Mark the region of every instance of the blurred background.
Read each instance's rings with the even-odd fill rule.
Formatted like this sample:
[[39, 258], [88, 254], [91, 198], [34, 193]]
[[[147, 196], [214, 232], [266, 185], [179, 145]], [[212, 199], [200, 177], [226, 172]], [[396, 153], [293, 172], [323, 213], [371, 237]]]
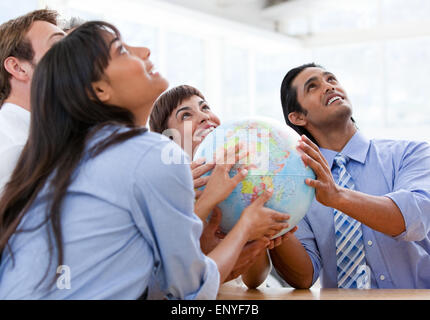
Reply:
[[47, 7], [59, 11], [64, 19], [78, 17], [85, 20], [104, 19], [118, 26], [127, 44], [148, 46], [152, 52], [152, 60], [160, 71], [169, 81], [171, 87], [181, 84], [193, 85], [202, 91], [211, 107], [223, 120], [235, 119], [248, 115], [261, 115], [271, 117], [283, 122], [279, 93], [280, 84], [286, 72], [293, 67], [310, 62], [316, 62], [335, 74], [347, 92], [353, 105], [353, 114], [360, 129], [369, 137], [420, 140], [430, 141], [430, 100], [427, 96], [430, 83], [430, 0], [200, 0], [16, 0], [0, 2], [0, 23], [34, 9]]

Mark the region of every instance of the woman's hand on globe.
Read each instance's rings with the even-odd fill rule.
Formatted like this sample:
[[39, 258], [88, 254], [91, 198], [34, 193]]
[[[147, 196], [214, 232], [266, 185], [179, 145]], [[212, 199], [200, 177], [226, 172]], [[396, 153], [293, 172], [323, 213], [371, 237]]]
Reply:
[[[238, 176], [239, 180], [231, 180], [235, 177], [230, 178], [228, 174], [232, 167], [238, 162], [248, 156], [248, 152], [239, 153], [244, 144], [240, 143], [225, 149], [220, 149], [215, 153], [213, 161], [207, 163], [205, 158], [200, 158], [192, 162], [190, 165], [192, 173], [196, 200], [203, 194], [203, 190], [199, 190], [197, 189], [207, 185], [209, 180], [223, 179], [227, 181], [226, 190], [223, 191], [229, 193], [221, 200], [218, 203], [224, 200], [244, 177], [240, 177], [239, 173], [243, 173], [246, 177], [246, 171], [242, 170], [235, 176]], [[202, 176], [205, 174], [216, 167], [218, 175], [213, 173], [207, 176]], [[248, 167], [244, 166], [240, 169], [247, 169]], [[213, 184], [220, 182], [213, 182]]]
[[266, 190], [244, 210], [238, 222], [240, 224], [246, 228], [248, 235], [248, 240], [254, 240], [263, 237], [270, 238], [289, 226], [286, 221], [291, 217], [287, 214], [279, 212], [263, 206], [271, 197], [273, 193], [273, 189]]
[[215, 167], [215, 163], [205, 163], [206, 159], [204, 158], [199, 158], [191, 163], [190, 165], [192, 173], [193, 181], [195, 192], [195, 198], [198, 199], [201, 195], [203, 192], [203, 190], [198, 190], [198, 187], [199, 188], [206, 185], [210, 177], [211, 176], [206, 176], [202, 177], [204, 174], [211, 170]]
[[220, 232], [220, 228], [219, 226], [222, 218], [222, 214], [221, 210], [217, 207], [215, 207], [210, 218], [209, 222], [204, 221], [204, 227], [200, 239], [200, 245], [203, 253], [207, 254], [213, 250], [222, 240], [225, 235]]
[[282, 244], [282, 242], [288, 240], [288, 239], [290, 236], [291, 235], [297, 231], [298, 227], [296, 226], [286, 233], [274, 239], [270, 240], [270, 243], [268, 247], [269, 250], [273, 249], [278, 246]]
[[240, 152], [241, 143], [234, 146], [232, 146], [223, 152], [214, 160], [215, 164], [211, 174], [207, 179], [205, 188], [198, 198], [195, 204], [195, 209], [196, 213], [200, 218], [205, 219], [217, 204], [225, 200], [242, 180], [247, 176], [248, 171], [246, 167], [238, 168], [238, 172], [235, 176], [230, 177], [229, 173], [232, 167], [242, 159], [248, 156], [248, 152]]

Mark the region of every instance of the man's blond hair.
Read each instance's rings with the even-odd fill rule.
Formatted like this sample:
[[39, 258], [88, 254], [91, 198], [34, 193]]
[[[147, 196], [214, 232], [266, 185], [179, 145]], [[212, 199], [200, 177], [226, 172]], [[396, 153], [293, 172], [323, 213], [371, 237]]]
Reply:
[[47, 9], [42, 9], [40, 10], [36, 10], [15, 19], [10, 20], [0, 25], [0, 107], [9, 96], [11, 91], [10, 79], [11, 75], [4, 67], [4, 63], [7, 58], [11, 56], [26, 61], [33, 62], [34, 56], [34, 51], [30, 41], [26, 36], [34, 21], [45, 21], [52, 24], [57, 25], [58, 14], [56, 11]]

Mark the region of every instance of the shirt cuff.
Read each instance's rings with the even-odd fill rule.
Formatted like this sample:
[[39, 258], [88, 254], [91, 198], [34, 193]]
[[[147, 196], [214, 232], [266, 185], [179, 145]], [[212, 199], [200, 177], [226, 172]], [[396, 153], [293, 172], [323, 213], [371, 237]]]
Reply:
[[198, 291], [192, 294], [185, 297], [186, 300], [216, 300], [220, 285], [220, 275], [216, 263], [210, 258], [206, 256], [206, 266], [207, 266], [205, 275], [201, 286]]
[[308, 251], [307, 251], [311, 259], [312, 264], [313, 268], [313, 272], [312, 287], [318, 279], [320, 275], [320, 264], [317, 259], [313, 254], [312, 252]]
[[397, 206], [400, 210], [403, 216], [405, 223], [405, 231], [397, 236], [392, 238], [396, 240], [413, 241], [418, 241], [423, 240], [426, 236], [425, 230], [421, 215], [421, 209], [419, 206], [417, 198], [415, 198], [419, 195], [414, 195], [414, 192], [401, 189], [397, 191], [384, 195], [391, 199]]

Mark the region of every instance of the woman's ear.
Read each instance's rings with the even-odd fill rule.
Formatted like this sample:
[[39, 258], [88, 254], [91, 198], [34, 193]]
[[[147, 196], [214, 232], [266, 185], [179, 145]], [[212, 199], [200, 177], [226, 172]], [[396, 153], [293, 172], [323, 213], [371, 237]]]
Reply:
[[26, 61], [20, 61], [22, 60], [15, 58], [17, 57], [10, 56], [4, 60], [4, 67], [6, 70], [11, 76], [19, 81], [26, 82], [31, 80], [34, 69], [33, 65], [30, 62]]
[[93, 82], [92, 84], [93, 90], [100, 101], [105, 103], [109, 101], [111, 98], [111, 88], [107, 81], [105, 80], [100, 80], [96, 82]]
[[307, 122], [306, 119], [305, 115], [303, 113], [294, 111], [288, 114], [288, 118], [291, 123], [297, 126], [305, 126]]

